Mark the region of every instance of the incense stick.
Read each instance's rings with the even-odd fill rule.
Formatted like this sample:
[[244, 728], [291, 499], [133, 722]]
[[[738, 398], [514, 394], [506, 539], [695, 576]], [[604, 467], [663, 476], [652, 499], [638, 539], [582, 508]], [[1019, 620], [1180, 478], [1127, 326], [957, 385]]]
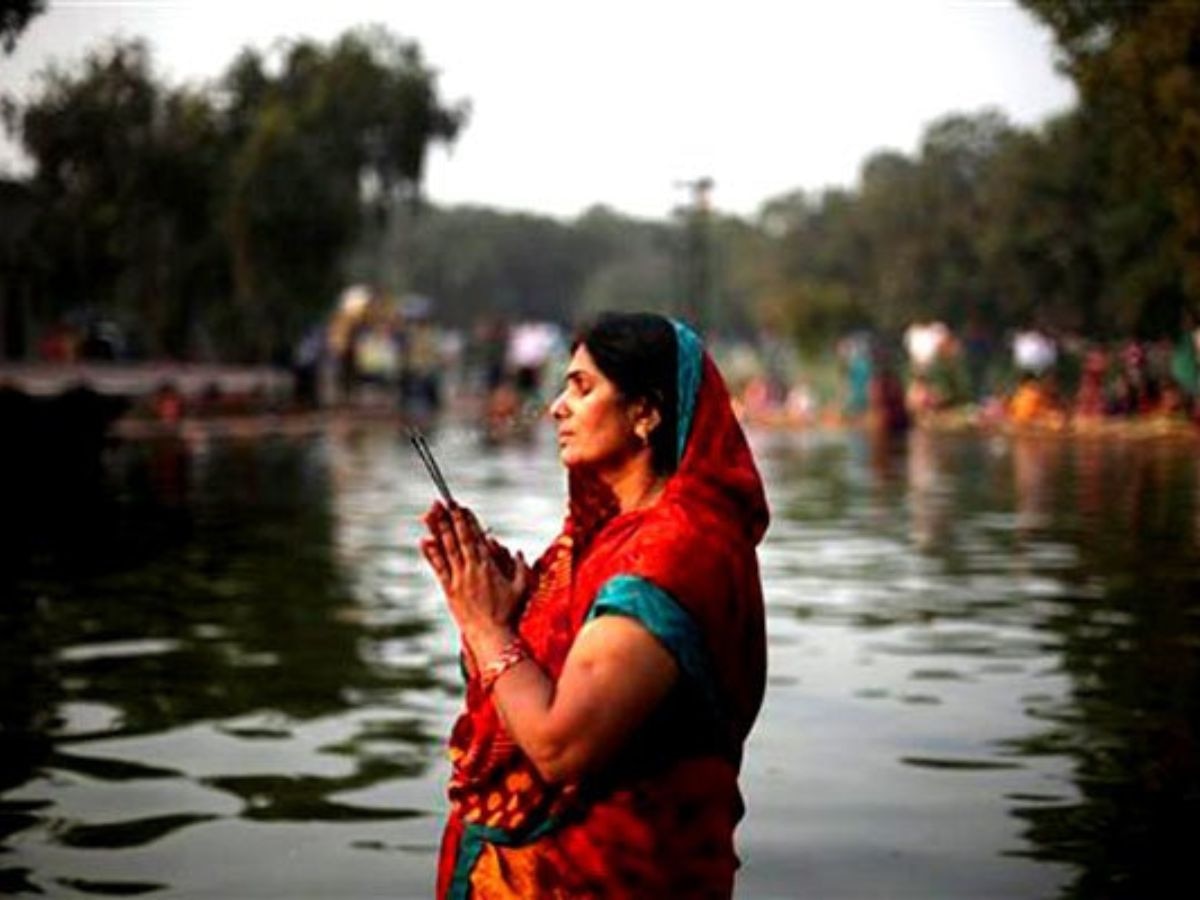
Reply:
[[418, 429], [409, 427], [408, 432], [411, 443], [424, 464], [437, 489], [445, 502], [452, 508], [456, 505], [443, 475], [434, 457], [422, 432]]

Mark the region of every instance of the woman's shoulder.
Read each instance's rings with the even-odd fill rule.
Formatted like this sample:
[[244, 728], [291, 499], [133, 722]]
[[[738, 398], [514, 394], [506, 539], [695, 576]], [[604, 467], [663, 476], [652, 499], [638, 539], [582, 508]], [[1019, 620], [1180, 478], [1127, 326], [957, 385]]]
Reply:
[[745, 568], [742, 563], [754, 553], [754, 547], [742, 534], [705, 508], [667, 495], [651, 507], [621, 516], [609, 522], [586, 553], [580, 574], [584, 583], [598, 587], [614, 576], [634, 576], [643, 578], [669, 592], [722, 592], [730, 586], [730, 578]]
[[665, 502], [650, 510], [632, 535], [629, 544], [629, 555], [649, 572], [688, 573], [703, 578], [727, 569], [731, 558], [745, 552], [743, 542], [732, 536], [711, 516], [678, 502]]

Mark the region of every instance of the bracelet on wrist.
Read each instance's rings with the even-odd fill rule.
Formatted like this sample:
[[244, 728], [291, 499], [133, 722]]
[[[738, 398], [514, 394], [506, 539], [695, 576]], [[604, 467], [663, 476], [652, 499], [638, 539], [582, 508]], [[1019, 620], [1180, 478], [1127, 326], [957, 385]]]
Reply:
[[480, 669], [480, 685], [484, 693], [490, 692], [498, 679], [510, 669], [531, 656], [521, 637], [516, 636], [503, 647], [495, 659], [491, 660]]

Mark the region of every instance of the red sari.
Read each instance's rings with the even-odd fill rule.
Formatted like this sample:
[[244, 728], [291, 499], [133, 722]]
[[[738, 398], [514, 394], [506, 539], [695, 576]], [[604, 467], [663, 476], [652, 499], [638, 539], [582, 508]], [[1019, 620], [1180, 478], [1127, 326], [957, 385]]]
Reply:
[[614, 614], [636, 617], [673, 655], [681, 672], [675, 689], [603, 770], [571, 785], [547, 785], [505, 730], [491, 699], [470, 678], [465, 706], [451, 736], [450, 813], [439, 858], [438, 897], [729, 897], [738, 863], [733, 844], [734, 829], [744, 810], [737, 782], [743, 744], [762, 701], [766, 659], [763, 602], [755, 548], [767, 526], [768, 514], [761, 482], [720, 373], [689, 328], [676, 324], [679, 365], [679, 463], [655, 505], [619, 515], [612, 495], [593, 482], [572, 475], [569, 513], [564, 530], [534, 566], [535, 582], [517, 628], [543, 672], [556, 680], [577, 632], [592, 617]]

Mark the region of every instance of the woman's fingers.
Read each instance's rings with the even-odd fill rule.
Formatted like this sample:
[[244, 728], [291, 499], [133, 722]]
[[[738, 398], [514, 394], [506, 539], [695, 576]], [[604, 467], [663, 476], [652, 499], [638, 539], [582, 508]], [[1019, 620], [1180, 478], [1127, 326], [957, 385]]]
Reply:
[[514, 573], [514, 559], [508, 549], [491, 536], [486, 536], [485, 541], [488, 555], [504, 577], [511, 580]]
[[525, 559], [523, 553], [519, 551], [516, 555], [513, 575], [511, 581], [514, 590], [518, 598], [524, 595], [529, 585], [532, 572]]
[[464, 508], [464, 512], [467, 518], [467, 522], [473, 533], [479, 541], [486, 545], [489, 541], [493, 540], [483, 527], [478, 518], [472, 510]]
[[433, 518], [432, 531], [434, 537], [440, 542], [448, 564], [452, 567], [461, 567], [464, 563], [464, 553], [457, 536], [456, 528], [453, 519], [455, 513], [441, 506]]
[[435, 501], [421, 517], [422, 522], [428, 530], [432, 538], [437, 541], [442, 550], [444, 555], [447, 549], [445, 536], [448, 526], [448, 512], [441, 502]]
[[424, 537], [419, 540], [419, 548], [422, 554], [429, 562], [435, 571], [439, 575], [445, 570], [446, 564], [440, 543], [434, 537]]
[[447, 586], [450, 581], [459, 576], [467, 560], [464, 549], [459, 540], [454, 520], [454, 508], [448, 508], [440, 502], [435, 502], [423, 517], [423, 521], [430, 532], [430, 538], [436, 545], [444, 569], [438, 575]]
[[431, 566], [440, 582], [445, 582], [449, 576], [449, 568], [441, 544], [436, 538], [428, 537], [420, 539], [419, 545], [421, 552]]
[[438, 521], [442, 516], [446, 515], [446, 507], [439, 501], [434, 501], [420, 519], [422, 522], [432, 533], [435, 529]]
[[472, 513], [462, 507], [455, 507], [451, 514], [454, 534], [461, 552], [464, 559], [471, 562], [480, 562], [483, 555], [482, 538], [475, 526]]

